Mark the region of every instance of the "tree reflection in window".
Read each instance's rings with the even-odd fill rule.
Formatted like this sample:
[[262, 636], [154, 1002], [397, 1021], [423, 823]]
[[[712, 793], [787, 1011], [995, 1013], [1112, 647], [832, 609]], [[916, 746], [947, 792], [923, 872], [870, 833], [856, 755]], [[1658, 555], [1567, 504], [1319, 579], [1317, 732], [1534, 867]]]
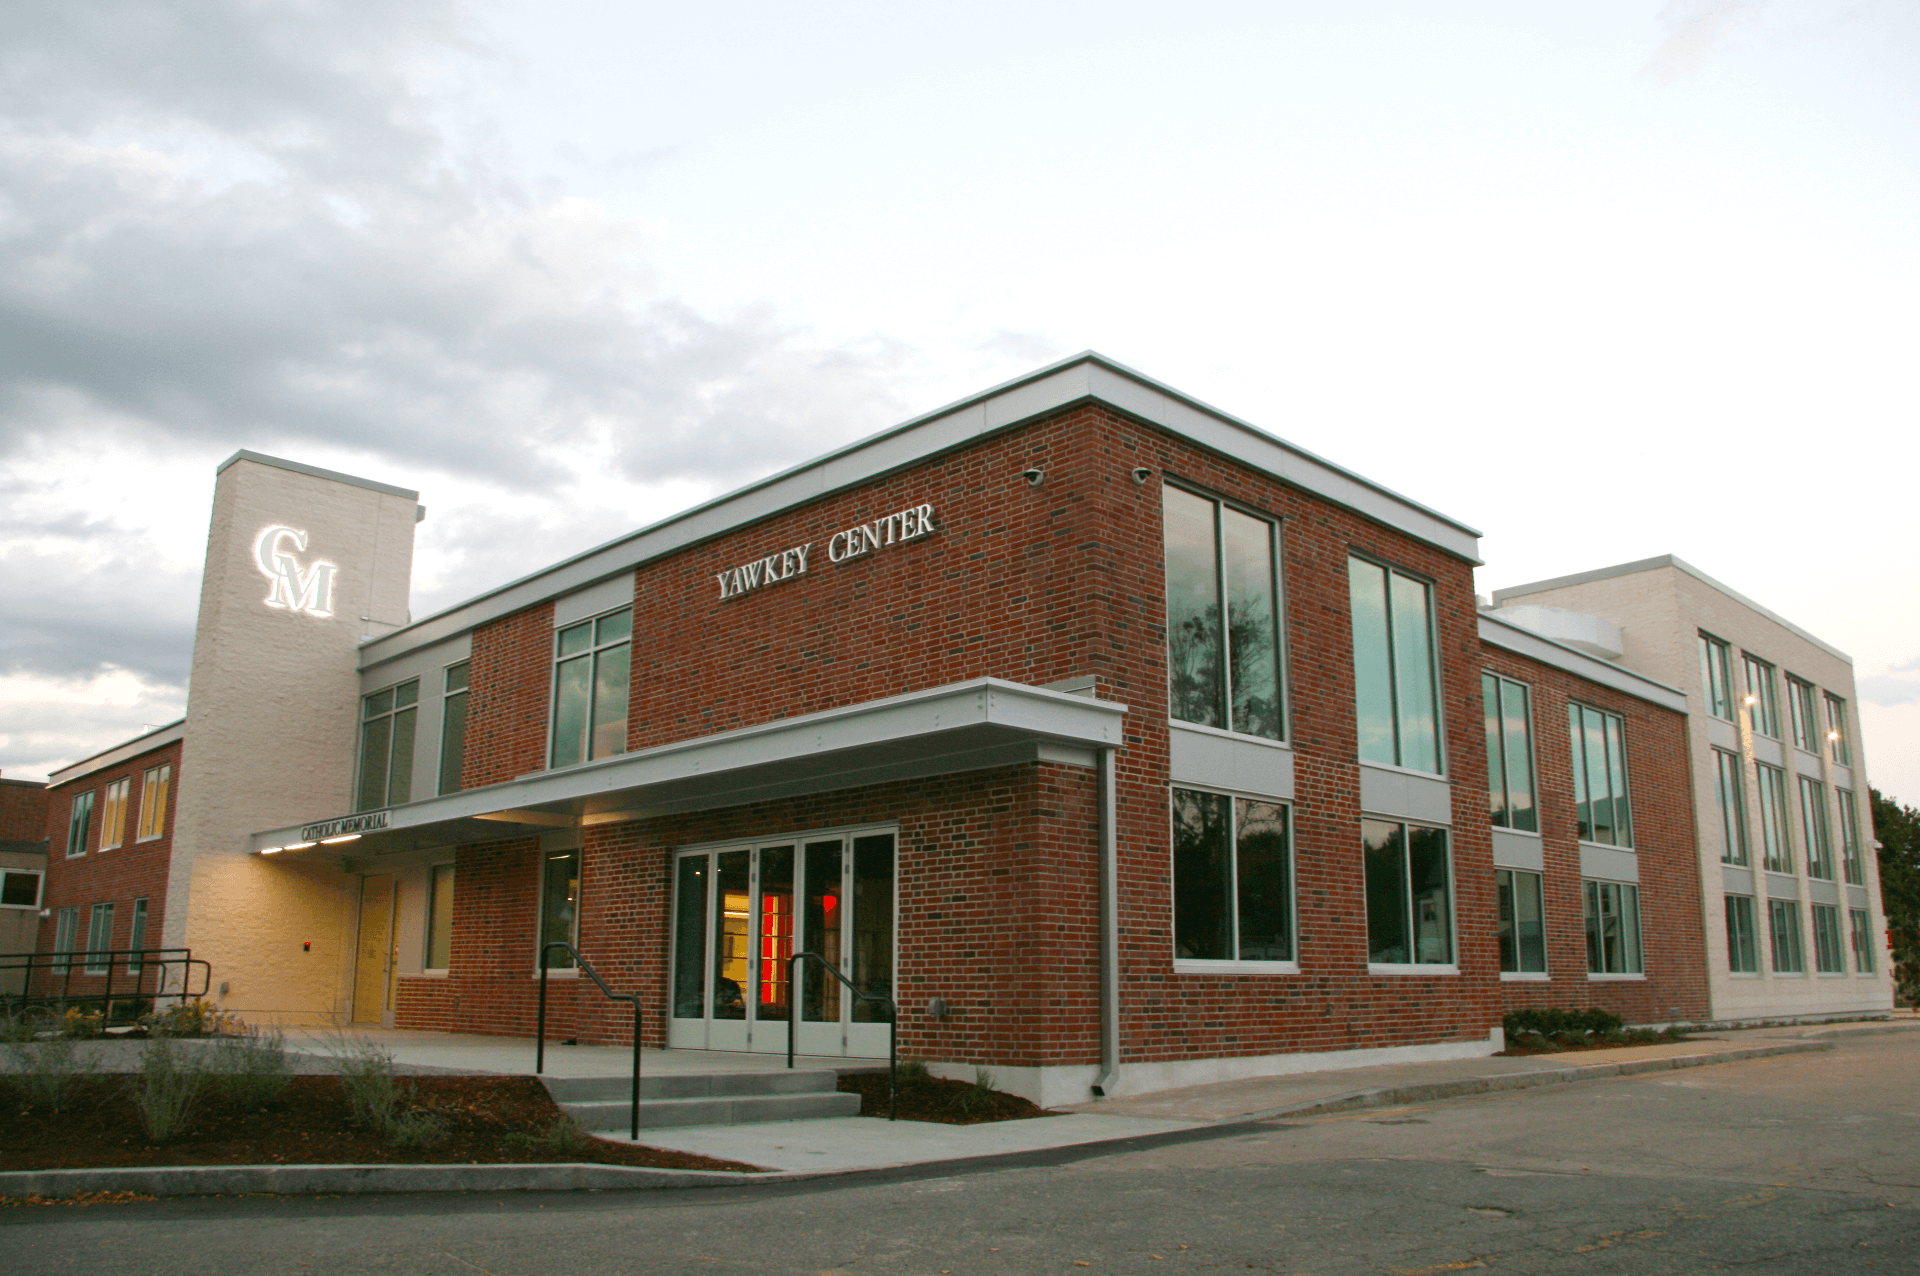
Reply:
[[1177, 720], [1275, 739], [1283, 738], [1284, 720], [1275, 524], [1181, 489], [1166, 486], [1164, 523], [1167, 587], [1170, 716]]

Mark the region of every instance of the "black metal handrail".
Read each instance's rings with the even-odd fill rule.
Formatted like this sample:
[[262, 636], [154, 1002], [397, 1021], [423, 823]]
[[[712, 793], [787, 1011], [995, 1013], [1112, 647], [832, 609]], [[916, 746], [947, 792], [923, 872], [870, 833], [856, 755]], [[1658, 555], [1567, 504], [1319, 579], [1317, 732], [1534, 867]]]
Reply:
[[[897, 1113], [897, 1004], [892, 998], [864, 993], [834, 965], [820, 954], [800, 951], [789, 958], [788, 986], [797, 1005], [799, 1001], [798, 964], [804, 960], [813, 960], [832, 976], [858, 1000], [886, 1006], [888, 1011], [889, 1041], [889, 1121], [895, 1120]], [[789, 1017], [787, 1065], [790, 1070], [794, 1067], [797, 1026], [802, 1020]]]
[[543, 1073], [547, 992], [548, 960], [550, 951], [557, 948], [567, 950], [574, 959], [577, 968], [589, 978], [609, 1000], [630, 1002], [634, 1010], [633, 1050], [630, 1104], [630, 1138], [638, 1142], [638, 1116], [641, 1075], [641, 1000], [638, 994], [616, 994], [602, 980], [574, 945], [565, 941], [552, 941], [543, 945], [540, 952], [540, 971], [537, 1027], [536, 1074]]
[[[150, 994], [154, 1001], [177, 997], [184, 1006], [189, 999], [205, 997], [210, 986], [210, 962], [192, 957], [190, 948], [133, 948], [0, 954], [0, 973], [24, 971], [18, 1003], [21, 1009], [41, 997], [34, 992], [34, 972], [44, 969], [62, 976], [57, 1000], [63, 1004], [101, 1002], [103, 1018], [110, 1015], [115, 995], [115, 971], [120, 968], [133, 982], [131, 992], [122, 995], [135, 1001]], [[104, 991], [74, 994], [71, 988], [76, 974], [87, 979], [106, 977]], [[168, 967], [180, 966], [179, 989], [166, 991]], [[140, 990], [148, 967], [158, 969], [152, 994]], [[191, 988], [191, 974], [196, 971], [201, 975], [198, 989]]]

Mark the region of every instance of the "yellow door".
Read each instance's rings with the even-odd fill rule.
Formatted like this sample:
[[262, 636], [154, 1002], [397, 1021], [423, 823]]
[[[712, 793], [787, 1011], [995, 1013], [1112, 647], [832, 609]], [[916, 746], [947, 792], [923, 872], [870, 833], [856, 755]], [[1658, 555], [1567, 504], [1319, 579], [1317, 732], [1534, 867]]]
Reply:
[[389, 1008], [392, 970], [393, 878], [390, 874], [366, 876], [362, 879], [352, 1016], [353, 1023], [380, 1024]]

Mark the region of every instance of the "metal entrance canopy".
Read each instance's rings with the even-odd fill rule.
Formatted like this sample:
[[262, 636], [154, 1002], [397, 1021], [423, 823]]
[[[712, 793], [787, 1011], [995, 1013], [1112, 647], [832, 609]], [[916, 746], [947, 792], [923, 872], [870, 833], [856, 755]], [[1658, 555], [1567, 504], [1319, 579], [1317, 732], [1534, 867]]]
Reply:
[[361, 812], [252, 834], [250, 850], [260, 854], [297, 853], [325, 845], [350, 842], [356, 857], [522, 837], [541, 828], [574, 828], [740, 805], [757, 801], [1038, 761], [1095, 767], [1099, 750], [1119, 747], [1126, 706], [1084, 695], [986, 677], [645, 749], [375, 812]]

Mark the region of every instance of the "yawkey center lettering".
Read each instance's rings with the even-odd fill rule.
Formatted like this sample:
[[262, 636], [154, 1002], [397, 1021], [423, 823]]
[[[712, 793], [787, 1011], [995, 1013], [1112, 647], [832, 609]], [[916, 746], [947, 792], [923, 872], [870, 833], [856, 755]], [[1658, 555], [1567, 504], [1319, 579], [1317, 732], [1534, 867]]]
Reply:
[[[835, 533], [828, 541], [828, 557], [836, 565], [874, 552], [879, 549], [926, 537], [937, 530], [933, 505], [921, 503]], [[714, 574], [723, 601], [771, 584], [782, 582], [807, 572], [812, 542], [790, 547], [752, 561]]]

